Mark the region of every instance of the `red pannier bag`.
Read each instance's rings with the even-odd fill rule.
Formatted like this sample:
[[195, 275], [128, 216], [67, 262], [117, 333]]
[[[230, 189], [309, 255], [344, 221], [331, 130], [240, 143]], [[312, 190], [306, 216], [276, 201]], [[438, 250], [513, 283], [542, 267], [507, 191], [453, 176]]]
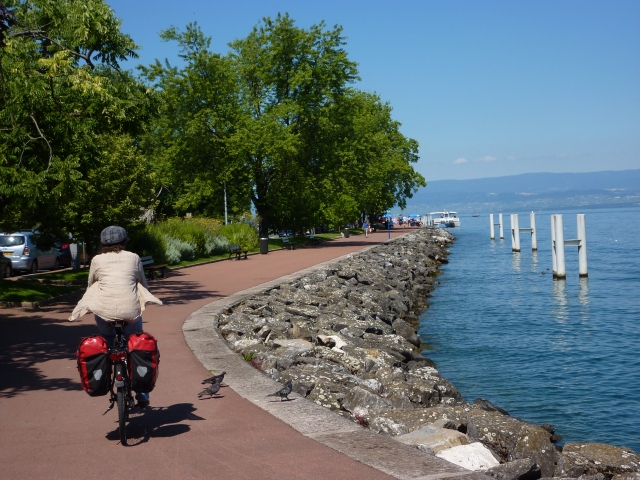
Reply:
[[110, 392], [110, 386], [112, 366], [108, 353], [108, 346], [105, 338], [101, 336], [92, 336], [83, 339], [80, 344], [76, 353], [77, 366], [80, 376], [81, 384], [84, 390], [91, 396], [103, 396]]
[[131, 335], [128, 340], [129, 356], [129, 372], [131, 383], [131, 389], [137, 392], [151, 392], [155, 386], [159, 371], [159, 366], [160, 354], [155, 337], [147, 333], [144, 332]]

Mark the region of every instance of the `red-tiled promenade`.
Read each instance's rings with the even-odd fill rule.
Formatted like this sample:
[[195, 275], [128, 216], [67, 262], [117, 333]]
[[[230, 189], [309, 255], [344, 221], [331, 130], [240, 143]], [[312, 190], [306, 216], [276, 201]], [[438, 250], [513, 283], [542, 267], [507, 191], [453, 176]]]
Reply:
[[[246, 261], [225, 261], [174, 271], [165, 279], [151, 282], [150, 290], [165, 302], [164, 306], [151, 306], [144, 312], [145, 330], [158, 337], [161, 353], [161, 371], [158, 384], [151, 397], [151, 408], [132, 416], [129, 429], [132, 446], [124, 447], [118, 443], [116, 411], [101, 415], [109, 405], [106, 397], [91, 398], [80, 389], [74, 356], [80, 338], [97, 333], [91, 314], [73, 323], [65, 321], [73, 307], [73, 302], [55, 304], [33, 312], [16, 309], [0, 310], [0, 478], [13, 479], [164, 478], [257, 479], [381, 479], [390, 477], [304, 436], [239, 396], [230, 388], [222, 389], [223, 398], [199, 401], [200, 382], [208, 373], [185, 344], [181, 328], [189, 314], [212, 301], [385, 240], [385, 233], [339, 239], [315, 247], [250, 256]], [[396, 237], [407, 230], [396, 229], [391, 236]]]

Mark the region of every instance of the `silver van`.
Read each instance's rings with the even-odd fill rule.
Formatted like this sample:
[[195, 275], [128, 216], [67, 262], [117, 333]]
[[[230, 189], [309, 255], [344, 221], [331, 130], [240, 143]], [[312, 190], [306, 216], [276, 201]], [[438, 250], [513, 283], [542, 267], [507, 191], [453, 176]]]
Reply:
[[40, 269], [55, 269], [60, 267], [59, 253], [54, 243], [40, 233], [29, 230], [30, 231], [21, 231], [10, 234], [4, 233], [0, 233], [0, 254], [10, 259], [12, 263], [12, 268], [14, 272], [21, 271], [26, 271], [31, 273], [35, 273]]

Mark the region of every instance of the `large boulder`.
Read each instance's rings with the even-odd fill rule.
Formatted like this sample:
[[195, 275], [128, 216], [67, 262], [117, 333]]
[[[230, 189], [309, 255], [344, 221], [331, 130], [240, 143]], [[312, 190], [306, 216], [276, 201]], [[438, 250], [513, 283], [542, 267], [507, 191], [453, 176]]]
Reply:
[[443, 420], [447, 422], [451, 422], [456, 428], [460, 428], [466, 424], [466, 419], [467, 413], [463, 406], [437, 406], [439, 407], [410, 409], [391, 409], [369, 410], [363, 418], [364, 425], [371, 425], [378, 419], [387, 419], [392, 422], [398, 424], [402, 424], [406, 429], [406, 433]]
[[583, 475], [591, 476], [599, 474], [603, 474], [608, 479], [618, 475], [626, 475], [640, 472], [640, 456], [628, 448], [596, 443], [566, 443], [560, 456], [555, 472], [555, 476], [574, 477], [579, 477]]
[[526, 458], [533, 460], [539, 465], [543, 476], [553, 476], [557, 459], [557, 452], [550, 440], [550, 433], [543, 428], [522, 421], [495, 411], [487, 411], [476, 408], [468, 413], [467, 433], [471, 438], [479, 440], [489, 448], [504, 462], [508, 462], [519, 459]]
[[399, 335], [404, 338], [410, 343], [417, 347], [421, 346], [420, 345], [420, 340], [418, 336], [414, 327], [405, 321], [400, 319], [393, 320], [392, 326], [395, 334]]
[[428, 425], [419, 429], [406, 434], [395, 437], [396, 440], [405, 444], [417, 447], [426, 452], [434, 454], [442, 450], [461, 445], [466, 445], [470, 443], [468, 437], [464, 434], [458, 431], [439, 427], [432, 425]]
[[393, 406], [391, 402], [368, 390], [359, 386], [356, 386], [349, 390], [345, 396], [342, 403], [343, 408], [350, 412], [354, 412], [358, 409], [365, 411], [372, 409], [388, 408]]
[[499, 465], [499, 463], [488, 448], [478, 441], [467, 445], [462, 445], [439, 451], [436, 456], [448, 461], [468, 470], [478, 471], [479, 470], [485, 470]]
[[489, 469], [484, 473], [498, 480], [536, 480], [541, 478], [541, 471], [537, 464], [532, 459], [519, 459], [512, 462], [505, 463]]

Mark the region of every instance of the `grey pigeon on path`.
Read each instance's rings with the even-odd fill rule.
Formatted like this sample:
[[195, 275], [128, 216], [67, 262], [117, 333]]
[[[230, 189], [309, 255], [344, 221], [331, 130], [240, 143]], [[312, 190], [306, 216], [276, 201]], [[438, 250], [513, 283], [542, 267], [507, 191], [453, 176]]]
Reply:
[[291, 380], [288, 380], [284, 387], [278, 391], [272, 394], [268, 395], [269, 396], [275, 396], [280, 397], [281, 402], [283, 398], [289, 401], [288, 396], [292, 391], [292, 384]]
[[198, 394], [198, 397], [201, 398], [207, 395], [209, 395], [209, 399], [213, 397], [213, 395], [217, 394], [220, 389], [220, 381], [215, 381], [212, 385], [204, 390]]
[[216, 382], [223, 384], [222, 383], [226, 374], [226, 371], [222, 371], [219, 375], [214, 375], [211, 377], [202, 381], [201, 384], [212, 384]]

